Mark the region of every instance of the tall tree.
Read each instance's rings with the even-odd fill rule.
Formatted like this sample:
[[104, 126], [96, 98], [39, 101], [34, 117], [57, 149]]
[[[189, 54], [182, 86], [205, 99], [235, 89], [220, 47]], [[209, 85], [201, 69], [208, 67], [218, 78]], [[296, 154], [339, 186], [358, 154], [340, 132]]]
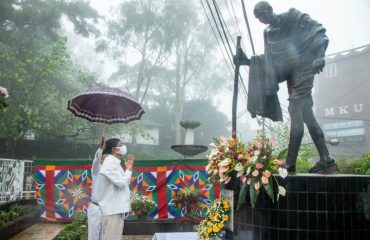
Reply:
[[[220, 90], [225, 82], [225, 72], [219, 66], [215, 42], [208, 24], [203, 17], [197, 1], [191, 0], [131, 0], [123, 3], [119, 10], [116, 20], [109, 22], [109, 34], [97, 43], [97, 50], [106, 52], [119, 64], [119, 70], [111, 76], [113, 80], [124, 80], [125, 88], [138, 97], [142, 103], [150, 107], [158, 106], [159, 101], [167, 106], [171, 106], [170, 111], [173, 118], [176, 139], [175, 143], [180, 144], [181, 138], [181, 128], [178, 124], [182, 117], [185, 101], [193, 99], [206, 99], [211, 97]], [[132, 59], [128, 56], [137, 56]]]
[[[225, 80], [224, 73], [217, 74], [217, 57], [215, 53], [215, 42], [210, 36], [212, 35], [208, 24], [200, 13], [200, 9], [195, 1], [173, 1], [168, 1], [163, 13], [164, 19], [168, 20], [164, 29], [165, 35], [170, 37], [166, 38], [166, 45], [171, 47], [171, 51], [174, 56], [173, 69], [174, 73], [172, 78], [168, 78], [168, 84], [174, 93], [175, 99], [173, 109], [176, 123], [182, 120], [185, 101], [194, 98], [205, 99], [214, 96], [215, 91], [220, 90]], [[181, 128], [177, 123], [175, 129], [176, 143], [180, 145], [181, 139]]]
[[66, 101], [71, 94], [76, 93], [78, 88], [93, 80], [91, 76], [80, 72], [73, 76], [78, 76], [78, 81], [72, 76], [71, 72], [76, 72], [74, 64], [70, 61], [68, 52], [66, 48], [66, 39], [60, 35], [61, 25], [60, 21], [63, 16], [67, 16], [74, 25], [77, 33], [87, 36], [91, 33], [98, 33], [90, 22], [96, 20], [99, 15], [83, 1], [56, 1], [29, 0], [25, 1], [13, 0], [0, 1], [0, 50], [0, 83], [7, 87], [10, 93], [9, 106], [5, 111], [0, 112], [0, 127], [1, 137], [5, 137], [7, 141], [7, 155], [14, 155], [15, 143], [29, 131], [44, 137], [66, 138], [75, 135], [71, 132], [76, 130], [76, 121], [67, 119], [65, 107]]
[[[108, 34], [108, 38], [103, 38], [97, 42], [97, 52], [107, 52], [117, 63], [119, 67], [118, 71], [112, 75], [113, 79], [118, 80], [127, 79], [126, 84], [126, 88], [130, 91], [143, 103], [151, 83], [153, 77], [156, 73], [159, 66], [163, 64], [166, 58], [165, 52], [161, 43], [163, 36], [161, 25], [163, 20], [160, 15], [164, 1], [162, 0], [134, 0], [124, 2], [119, 9], [117, 19], [108, 22], [109, 29]], [[136, 59], [124, 59], [125, 55], [137, 56]]]

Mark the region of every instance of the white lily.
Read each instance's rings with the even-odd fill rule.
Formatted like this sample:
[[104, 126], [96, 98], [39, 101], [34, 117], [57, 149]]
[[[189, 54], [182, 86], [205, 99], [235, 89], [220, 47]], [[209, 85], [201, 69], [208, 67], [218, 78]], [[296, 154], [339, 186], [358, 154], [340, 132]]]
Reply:
[[280, 186], [278, 186], [279, 194], [280, 195], [285, 196], [286, 194], [286, 189], [284, 187]]
[[225, 159], [221, 161], [218, 165], [219, 166], [227, 166], [231, 163], [231, 159], [227, 158], [225, 158]]
[[287, 169], [279, 167], [281, 168], [278, 169], [279, 173], [279, 177], [280, 175], [283, 179], [284, 178], [288, 175]]
[[234, 168], [235, 171], [241, 171], [243, 168], [242, 162], [241, 164], [240, 162], [236, 164]]
[[251, 171], [251, 167], [248, 167], [247, 172], [246, 170], [246, 175], [249, 175]]

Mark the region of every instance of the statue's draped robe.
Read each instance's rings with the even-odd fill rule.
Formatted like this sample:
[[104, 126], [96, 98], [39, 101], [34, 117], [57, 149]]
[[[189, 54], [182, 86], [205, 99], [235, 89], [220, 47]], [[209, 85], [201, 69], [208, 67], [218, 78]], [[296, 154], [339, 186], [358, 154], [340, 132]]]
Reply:
[[[286, 13], [278, 15], [279, 28], [275, 28], [267, 27], [264, 32], [265, 54], [260, 56], [253, 56], [251, 59], [249, 77], [248, 106], [248, 110], [254, 118], [257, 115], [268, 118], [274, 121], [282, 121], [282, 114], [280, 104], [277, 95], [279, 88], [278, 84], [289, 79], [294, 71], [299, 71], [301, 65], [310, 66], [316, 58], [325, 56], [318, 56], [320, 48], [324, 47], [326, 50], [327, 44], [325, 33], [325, 28], [306, 14], [300, 12], [293, 8]], [[314, 74], [313, 70], [300, 78], [294, 79], [293, 89], [298, 93], [298, 97], [311, 94], [311, 89], [313, 85], [313, 78]]]

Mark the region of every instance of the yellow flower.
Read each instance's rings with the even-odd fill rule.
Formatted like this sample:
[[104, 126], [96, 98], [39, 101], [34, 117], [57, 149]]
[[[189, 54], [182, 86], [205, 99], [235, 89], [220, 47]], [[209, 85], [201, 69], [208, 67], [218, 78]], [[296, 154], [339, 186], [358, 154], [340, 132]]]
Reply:
[[222, 218], [222, 221], [228, 221], [228, 215], [224, 215]]
[[212, 228], [208, 228], [207, 231], [207, 233], [211, 233], [212, 232]]
[[228, 140], [227, 141], [229, 145], [229, 146], [233, 147], [237, 145], [238, 141], [235, 137], [235, 139], [233, 138], [232, 138]]
[[225, 225], [222, 223], [223, 222], [219, 223], [216, 225], [220, 228], [221, 228]]
[[212, 230], [213, 232], [218, 233], [220, 230], [220, 228], [215, 225], [213, 225]]

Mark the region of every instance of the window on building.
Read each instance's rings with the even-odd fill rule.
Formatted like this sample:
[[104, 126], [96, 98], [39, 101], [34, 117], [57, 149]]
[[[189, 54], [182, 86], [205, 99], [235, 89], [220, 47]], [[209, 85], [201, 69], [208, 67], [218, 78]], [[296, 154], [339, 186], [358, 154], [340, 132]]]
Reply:
[[336, 63], [330, 63], [332, 64], [327, 64], [325, 70], [326, 68], [326, 78], [332, 78], [337, 76], [337, 70]]

